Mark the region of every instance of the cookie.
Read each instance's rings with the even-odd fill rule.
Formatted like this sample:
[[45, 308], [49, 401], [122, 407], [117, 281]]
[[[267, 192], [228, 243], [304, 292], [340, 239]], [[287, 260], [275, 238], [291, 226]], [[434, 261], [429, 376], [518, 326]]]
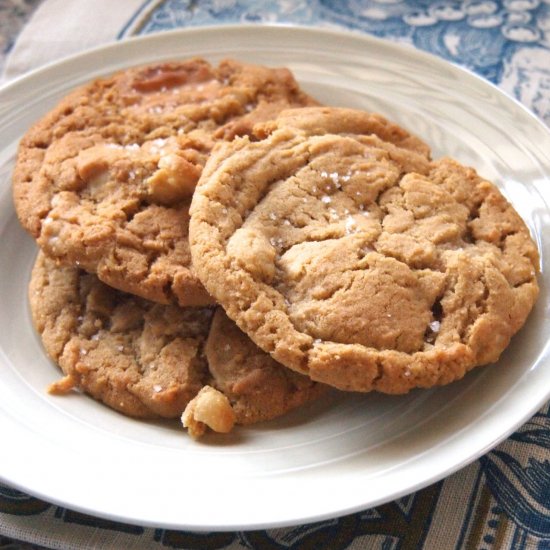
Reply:
[[[29, 292], [32, 316], [47, 353], [61, 368], [65, 377], [51, 387], [53, 393], [64, 393], [76, 387], [116, 410], [130, 416], [141, 418], [178, 418], [193, 398], [206, 386], [220, 392], [229, 403], [230, 413], [237, 424], [248, 424], [274, 418], [320, 395], [324, 387], [279, 365], [267, 354], [258, 349], [224, 314], [220, 308], [184, 308], [174, 305], [157, 304], [114, 289], [99, 281], [96, 276], [75, 268], [59, 266], [40, 252], [33, 269]], [[216, 419], [223, 424], [228, 415], [226, 406], [212, 421], [216, 427]]]
[[274, 119], [257, 125], [254, 129], [254, 136], [262, 140], [279, 128], [292, 128], [300, 130], [309, 135], [337, 134], [342, 136], [349, 135], [374, 135], [382, 140], [393, 144], [399, 147], [429, 158], [431, 154], [430, 146], [418, 137], [410, 133], [405, 129], [377, 113], [360, 111], [353, 109], [316, 106], [283, 110]]
[[484, 180], [474, 170], [449, 159], [430, 161], [427, 153], [383, 140], [374, 135], [355, 135], [347, 122], [340, 134], [335, 113], [349, 120], [349, 112], [335, 111], [330, 117], [330, 134], [319, 123], [294, 125], [271, 123], [258, 130], [259, 142], [244, 138], [220, 145], [207, 162], [191, 205], [190, 233], [192, 260], [201, 281], [234, 321], [260, 347], [280, 363], [315, 380], [346, 390], [404, 393], [415, 387], [429, 387], [456, 381], [473, 367], [496, 361], [526, 319], [537, 297], [538, 251], [523, 221], [494, 185]]
[[268, 120], [285, 108], [315, 104], [314, 100], [302, 92], [289, 71], [224, 61], [215, 67], [200, 58], [187, 61], [155, 64], [127, 70], [93, 82], [76, 90], [29, 130], [21, 141], [13, 177], [14, 202], [20, 222], [36, 239], [47, 255], [66, 265], [75, 266], [96, 274], [103, 283], [163, 304], [204, 305], [212, 301], [191, 269], [188, 239], [188, 211], [190, 198], [211, 149], [216, 142], [250, 132], [256, 122]]
[[222, 308], [218, 307], [215, 312], [204, 351], [207, 361], [210, 375], [209, 384], [224, 394], [229, 400], [235, 414], [237, 423], [247, 425], [274, 418], [317, 398], [328, 389], [321, 384], [314, 383], [309, 378], [284, 367], [278, 363], [268, 354], [259, 349], [226, 315]]
[[233, 423], [248, 425], [281, 416], [287, 412], [317, 398], [327, 391], [327, 387], [280, 365], [268, 354], [259, 349], [226, 315], [222, 308], [217, 308], [215, 312], [204, 352], [207, 359], [211, 378], [209, 382], [187, 406], [182, 417], [183, 424], [194, 438], [204, 434], [206, 426], [223, 433], [230, 431]]
[[40, 252], [33, 269], [29, 291], [31, 310], [35, 326], [42, 339], [46, 352], [60, 367], [66, 376], [53, 390], [68, 390], [75, 386], [115, 409], [132, 417], [177, 417], [204, 384], [209, 369], [201, 351], [208, 334], [212, 313], [209, 308], [181, 308], [177, 306], [156, 304], [116, 290], [100, 282], [95, 275], [70, 267], [57, 266], [53, 261]]

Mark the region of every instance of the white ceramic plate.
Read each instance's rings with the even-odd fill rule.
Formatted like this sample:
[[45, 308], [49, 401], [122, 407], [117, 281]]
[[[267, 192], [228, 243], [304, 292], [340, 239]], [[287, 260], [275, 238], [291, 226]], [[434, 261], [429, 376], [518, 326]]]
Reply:
[[[2, 481], [55, 503], [103, 517], [147, 525], [199, 530], [255, 529], [308, 522], [368, 508], [416, 490], [447, 475], [488, 451], [530, 417], [550, 396], [548, 288], [549, 235], [550, 133], [532, 115], [492, 86], [470, 74], [433, 57], [386, 42], [346, 33], [297, 28], [232, 26], [167, 33], [108, 46], [59, 62], [15, 82], [0, 91], [0, 432], [2, 440], [0, 474]], [[446, 153], [476, 167], [484, 175], [497, 183], [527, 221], [540, 247], [542, 259], [541, 297], [528, 322], [498, 363], [471, 373], [462, 381], [443, 388], [396, 397], [379, 395], [332, 397], [271, 422], [194, 443], [178, 425], [135, 421], [113, 412], [83, 395], [56, 397], [46, 394], [45, 387], [60, 376], [57, 368], [46, 359], [30, 322], [26, 288], [35, 253], [35, 243], [20, 229], [11, 204], [10, 176], [18, 139], [31, 124], [77, 84], [119, 68], [163, 58], [179, 58], [200, 55], [214, 61], [230, 56], [244, 61], [291, 68], [305, 89], [324, 103], [379, 111], [422, 136], [433, 146], [435, 157]]]

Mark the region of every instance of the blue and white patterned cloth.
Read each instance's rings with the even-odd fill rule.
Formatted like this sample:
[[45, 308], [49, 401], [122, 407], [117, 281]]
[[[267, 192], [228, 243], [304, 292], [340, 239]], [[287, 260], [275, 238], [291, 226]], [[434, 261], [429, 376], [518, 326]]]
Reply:
[[[548, 404], [522, 428], [494, 450], [452, 476], [405, 498], [354, 515], [315, 524], [267, 531], [219, 533], [192, 533], [134, 526], [98, 519], [45, 502], [0, 485], [0, 548], [17, 548], [16, 539], [55, 548], [177, 548], [226, 549], [264, 548], [276, 550], [307, 548], [338, 550], [348, 548], [375, 549], [528, 549], [550, 550], [550, 409]], [[466, 67], [511, 93], [550, 126], [550, 0], [470, 0], [464, 1], [360, 0], [199, 0], [128, 0], [111, 4], [110, 26], [96, 42], [183, 27], [235, 23], [291, 23], [305, 25], [342, 27], [415, 46]], [[52, 22], [47, 20], [61, 4], [61, 0], [45, 0], [12, 54], [5, 75], [9, 77], [44, 61], [36, 50], [38, 30]], [[70, 3], [66, 21], [58, 10], [55, 32], [57, 42], [63, 43], [63, 54], [91, 44], [62, 38], [64, 25], [67, 38], [76, 27], [86, 36], [85, 19], [94, 21], [89, 0]], [[50, 59], [60, 54], [54, 49], [40, 48], [42, 54]], [[92, 11], [101, 11], [96, 4], [107, 4], [107, 0], [96, 0]]]

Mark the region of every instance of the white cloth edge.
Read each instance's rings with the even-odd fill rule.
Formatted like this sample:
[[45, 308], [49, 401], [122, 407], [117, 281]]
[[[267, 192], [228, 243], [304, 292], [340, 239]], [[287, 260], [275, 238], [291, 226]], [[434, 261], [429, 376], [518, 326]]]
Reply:
[[[117, 36], [130, 21], [132, 14], [138, 14], [145, 0], [124, 0], [116, 3], [111, 0], [81, 0], [69, 2], [65, 0], [47, 0], [40, 5], [20, 34], [6, 61], [1, 81], [5, 82], [28, 71], [67, 56], [117, 39]], [[63, 13], [63, 29], [58, 28], [59, 13]], [[81, 16], [86, 12], [86, 18]], [[135, 22], [131, 27], [135, 27]]]

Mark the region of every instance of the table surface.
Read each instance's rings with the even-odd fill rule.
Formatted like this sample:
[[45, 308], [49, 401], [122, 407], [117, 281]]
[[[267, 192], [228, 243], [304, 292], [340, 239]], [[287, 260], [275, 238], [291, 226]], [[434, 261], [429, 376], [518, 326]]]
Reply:
[[[189, 533], [127, 525], [91, 517], [39, 500], [0, 484], [0, 549], [55, 548], [213, 548], [220, 549], [268, 548], [385, 548], [527, 548], [550, 549], [550, 410], [548, 404], [506, 442], [474, 463], [446, 479], [409, 496], [357, 514], [308, 526], [266, 531], [229, 533]], [[133, 34], [144, 34], [179, 27], [232, 22], [282, 22], [343, 27], [410, 44], [467, 67], [509, 92], [550, 125], [550, 2], [534, 0], [440, 2], [387, 0], [290, 2], [279, 0], [253, 2], [226, 0], [213, 0], [195, 3], [181, 0], [150, 1], [140, 3], [112, 38], [122, 39]], [[21, 28], [41, 2], [47, 5], [49, 0], [1, 0], [0, 5], [0, 72]], [[496, 463], [507, 464], [509, 471], [497, 468]], [[452, 531], [457, 534], [451, 541], [446, 534]]]

